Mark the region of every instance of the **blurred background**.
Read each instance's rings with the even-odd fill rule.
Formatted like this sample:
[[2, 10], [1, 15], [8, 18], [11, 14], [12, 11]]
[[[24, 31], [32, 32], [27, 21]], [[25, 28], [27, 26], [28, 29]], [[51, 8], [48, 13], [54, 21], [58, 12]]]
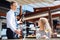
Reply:
[[[26, 34], [26, 38], [33, 38], [36, 39], [36, 29], [39, 29], [39, 27], [38, 27], [38, 21], [40, 17], [44, 17], [48, 19], [52, 29], [53, 29], [53, 35], [52, 35], [52, 38], [59, 38], [60, 37], [60, 0], [0, 0], [0, 39], [7, 39], [7, 36], [6, 36], [6, 29], [7, 27], [6, 27], [6, 12], [9, 11], [10, 7], [9, 6], [10, 6], [10, 3], [11, 1], [17, 1], [18, 5], [17, 7], [16, 13], [18, 15], [20, 14], [20, 5], [22, 5], [22, 14], [24, 14], [24, 20], [25, 22], [23, 24], [19, 24], [19, 29], [21, 29], [23, 33], [22, 33], [23, 34], [22, 37], [24, 36], [24, 34]], [[24, 12], [25, 12], [25, 15]], [[23, 29], [23, 30], [22, 29]]]

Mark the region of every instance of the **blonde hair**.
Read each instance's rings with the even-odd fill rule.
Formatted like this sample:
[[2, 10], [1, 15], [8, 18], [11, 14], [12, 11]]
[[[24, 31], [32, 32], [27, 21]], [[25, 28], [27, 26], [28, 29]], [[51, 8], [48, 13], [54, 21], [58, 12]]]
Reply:
[[45, 31], [47, 29], [51, 34], [52, 32], [51, 27], [49, 23], [47, 18], [40, 18], [39, 21], [40, 21], [45, 24], [43, 24], [45, 27]]

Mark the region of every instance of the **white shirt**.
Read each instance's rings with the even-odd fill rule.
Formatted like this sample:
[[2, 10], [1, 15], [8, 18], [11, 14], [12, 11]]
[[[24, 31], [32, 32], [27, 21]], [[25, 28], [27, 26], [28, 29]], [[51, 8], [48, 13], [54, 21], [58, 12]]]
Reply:
[[9, 28], [14, 32], [16, 29], [17, 31], [16, 26], [16, 22], [15, 21], [16, 19], [14, 15], [14, 11], [12, 10], [11, 10], [7, 12], [7, 17], [6, 15], [7, 23], [7, 28]]

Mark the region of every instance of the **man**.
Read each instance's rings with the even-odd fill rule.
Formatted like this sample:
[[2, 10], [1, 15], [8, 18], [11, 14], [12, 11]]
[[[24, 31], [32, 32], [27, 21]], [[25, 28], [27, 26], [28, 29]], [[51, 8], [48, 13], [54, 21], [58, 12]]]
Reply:
[[[17, 26], [15, 25], [17, 25], [16, 20], [15, 13], [14, 13], [17, 7], [17, 3], [15, 2], [11, 2], [10, 5], [10, 9], [7, 13], [6, 20], [7, 18], [7, 33], [6, 31], [7, 35], [7, 38], [10, 39], [14, 39], [14, 33], [19, 34], [21, 33], [19, 32], [21, 31], [17, 30]], [[19, 20], [19, 22], [20, 22], [20, 21]]]

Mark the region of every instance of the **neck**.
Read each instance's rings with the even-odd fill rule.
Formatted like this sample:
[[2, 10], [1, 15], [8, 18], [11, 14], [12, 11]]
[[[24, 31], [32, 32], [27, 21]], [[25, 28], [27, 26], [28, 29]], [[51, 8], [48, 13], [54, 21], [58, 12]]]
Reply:
[[10, 9], [14, 11], [16, 10], [12, 9]]

